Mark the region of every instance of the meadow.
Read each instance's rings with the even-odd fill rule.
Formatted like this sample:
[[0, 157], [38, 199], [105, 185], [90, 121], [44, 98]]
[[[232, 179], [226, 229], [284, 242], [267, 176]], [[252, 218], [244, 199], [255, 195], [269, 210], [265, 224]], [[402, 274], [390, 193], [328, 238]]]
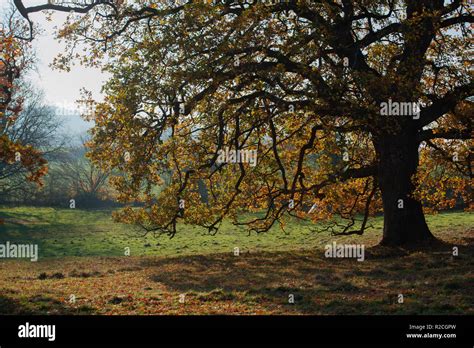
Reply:
[[[0, 243], [38, 243], [40, 258], [38, 262], [22, 260], [0, 260], [0, 314], [452, 314], [473, 313], [474, 263], [474, 216], [464, 212], [451, 212], [428, 216], [428, 223], [433, 233], [446, 243], [427, 250], [414, 252], [402, 249], [387, 249], [376, 245], [381, 237], [382, 217], [375, 218], [370, 229], [361, 236], [333, 236], [318, 225], [295, 221], [288, 225], [285, 232], [275, 228], [264, 234], [251, 234], [226, 222], [215, 237], [195, 226], [180, 226], [175, 237], [144, 235], [142, 230], [111, 221], [111, 211], [19, 207], [15, 208], [0, 208]], [[324, 257], [324, 245], [334, 242], [365, 244], [366, 258], [363, 263], [352, 259], [329, 259]], [[452, 256], [453, 246], [459, 247], [459, 255]], [[125, 247], [130, 249], [130, 256], [124, 256]]]

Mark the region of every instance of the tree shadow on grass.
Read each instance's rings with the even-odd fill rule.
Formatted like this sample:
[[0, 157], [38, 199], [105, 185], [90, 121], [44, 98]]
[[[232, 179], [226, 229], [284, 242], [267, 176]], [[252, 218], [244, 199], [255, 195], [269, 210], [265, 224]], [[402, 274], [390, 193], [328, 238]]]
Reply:
[[0, 315], [65, 315], [92, 314], [93, 310], [91, 307], [84, 306], [77, 309], [65, 306], [65, 304], [60, 301], [50, 297], [42, 296], [35, 296], [28, 298], [19, 299], [2, 295], [0, 295]]
[[[254, 303], [269, 307], [288, 306], [285, 310], [303, 313], [323, 313], [325, 305], [317, 299], [326, 293], [334, 292], [352, 294], [365, 293], [367, 290], [356, 285], [345, 279], [343, 273], [350, 265], [352, 261], [331, 262], [335, 260], [323, 260], [317, 256], [305, 254], [294, 254], [286, 252], [276, 253], [262, 253], [239, 256], [224, 254], [218, 254], [146, 261], [142, 266], [154, 268], [158, 271], [150, 279], [164, 285], [170, 290], [187, 293], [192, 292], [210, 292], [209, 300], [231, 299], [236, 297], [247, 302]], [[333, 264], [327, 268], [321, 267], [322, 263]]]
[[254, 287], [258, 288], [269, 287], [273, 284], [277, 286], [281, 284], [282, 279], [287, 279], [291, 284], [291, 279], [300, 277], [302, 272], [315, 271], [317, 267], [312, 267], [310, 262], [304, 262], [303, 258], [286, 254], [286, 260], [291, 266], [282, 268], [282, 255], [276, 254], [272, 257], [268, 257], [268, 253], [260, 253], [242, 257], [236, 257], [223, 254], [202, 255], [163, 259], [143, 262], [143, 266], [152, 267], [160, 270], [152, 277], [153, 281], [163, 283], [175, 290], [181, 291], [185, 290], [210, 291], [217, 288], [229, 291], [244, 291]]
[[[166, 286], [169, 290], [183, 293], [208, 292], [217, 296], [210, 296], [210, 300], [232, 299], [258, 303], [269, 308], [288, 306], [290, 294], [294, 299], [293, 311], [301, 313], [322, 314], [359, 314], [406, 313], [417, 310], [421, 312], [458, 313], [469, 300], [469, 286], [473, 280], [461, 280], [469, 274], [474, 254], [473, 245], [460, 246], [460, 255], [457, 259], [448, 253], [449, 249], [434, 249], [421, 252], [387, 255], [378, 255], [363, 262], [358, 262], [354, 259], [327, 259], [320, 253], [307, 251], [303, 252], [266, 252], [236, 256], [230, 254], [214, 254], [143, 261], [142, 266], [152, 269], [151, 279]], [[401, 290], [413, 302], [403, 306], [397, 306], [396, 299]], [[457, 296], [462, 299], [462, 305], [442, 308], [445, 299], [450, 301]]]

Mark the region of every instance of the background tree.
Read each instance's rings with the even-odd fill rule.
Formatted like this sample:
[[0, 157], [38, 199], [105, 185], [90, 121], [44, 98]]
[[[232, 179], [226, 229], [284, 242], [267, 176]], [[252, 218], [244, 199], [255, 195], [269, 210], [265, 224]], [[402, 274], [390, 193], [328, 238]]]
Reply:
[[[29, 31], [23, 21], [16, 16], [16, 11], [12, 8], [2, 19], [0, 27], [0, 165], [3, 177], [6, 172], [14, 173], [21, 170], [25, 173], [28, 180], [39, 184], [42, 176], [47, 172], [46, 161], [39, 150], [35, 148], [31, 142], [24, 142], [18, 134], [18, 129], [15, 125], [24, 109], [24, 95], [22, 89], [24, 85], [21, 77], [32, 67], [34, 56], [30, 46], [21, 36]], [[28, 116], [26, 111], [21, 118], [20, 124], [26, 133], [31, 131], [30, 125], [24, 122]]]
[[[383, 245], [403, 245], [434, 240], [425, 221], [422, 203], [432, 202], [433, 188], [420, 183], [437, 161], [456, 162], [447, 168], [457, 171], [456, 192], [465, 192], [472, 178], [468, 149], [472, 142], [472, 58], [469, 54], [472, 17], [467, 2], [459, 1], [342, 0], [338, 1], [290, 1], [272, 4], [250, 1], [195, 2], [169, 7], [156, 0], [145, 5], [122, 2], [103, 4], [99, 1], [75, 11], [86, 15], [73, 15], [59, 34], [70, 41], [70, 55], [57, 58], [57, 66], [68, 69], [76, 42], [89, 42], [90, 50], [82, 62], [98, 64], [107, 52], [105, 69], [114, 75], [104, 88], [108, 98], [97, 107], [91, 157], [100, 166], [120, 169], [125, 174], [114, 181], [123, 201], [140, 200], [145, 206], [141, 209], [127, 209], [117, 217], [123, 221], [137, 223], [147, 229], [174, 235], [178, 219], [204, 226], [214, 233], [226, 215], [258, 232], [266, 231], [277, 222], [283, 227], [287, 217], [312, 218], [331, 218], [335, 213], [350, 220], [341, 233], [363, 233], [370, 215], [382, 210], [384, 215]], [[224, 149], [258, 149], [258, 165], [217, 163], [218, 151]], [[381, 115], [381, 105], [390, 102], [419, 103], [421, 110], [415, 117]], [[47, 9], [69, 11], [68, 6], [46, 5], [25, 8], [21, 0], [14, 1], [26, 19], [30, 13]], [[159, 173], [173, 173], [169, 183], [157, 197], [153, 188], [163, 184]], [[262, 215], [247, 221], [239, 219], [239, 211], [263, 211]], [[205, 183], [209, 198], [204, 202], [198, 192], [199, 183]], [[355, 217], [359, 212], [364, 216], [358, 223]]]
[[108, 180], [110, 172], [105, 171], [92, 164], [90, 160], [85, 157], [86, 152], [85, 139], [82, 139], [82, 145], [74, 148], [69, 149], [66, 155], [58, 165], [58, 173], [62, 178], [68, 182], [68, 188], [66, 192], [70, 197], [75, 199], [83, 207], [90, 208], [99, 205], [101, 201], [110, 200], [113, 198], [113, 194], [108, 185]]
[[[83, 209], [90, 209], [117, 206], [114, 190], [109, 186], [108, 179], [110, 174], [93, 165], [90, 160], [85, 157], [86, 149], [82, 143], [74, 145], [74, 139], [68, 135], [70, 144], [66, 147], [62, 142], [58, 146], [44, 152], [48, 160], [48, 172], [42, 179], [43, 184], [40, 188], [34, 183], [25, 182], [22, 170], [13, 171], [13, 166], [6, 167], [12, 171], [4, 169], [4, 175], [8, 177], [2, 180], [2, 190], [0, 198], [0, 203], [7, 205], [20, 205], [37, 206], [60, 207], [69, 208], [71, 199], [75, 200], [76, 207]], [[52, 135], [61, 141], [67, 136], [57, 133]]]
[[[18, 90], [22, 94], [23, 106], [14, 123], [11, 123], [6, 126], [4, 132], [12, 142], [25, 146], [29, 146], [41, 152], [43, 158], [49, 161], [54, 160], [57, 153], [63, 147], [66, 140], [60, 134], [60, 130], [62, 123], [59, 119], [54, 108], [46, 105], [44, 102], [42, 92], [40, 92], [34, 87], [26, 83], [22, 83]], [[38, 189], [36, 184], [27, 184], [28, 171], [20, 162], [6, 163], [0, 163], [0, 202], [25, 200], [31, 199], [35, 191]]]

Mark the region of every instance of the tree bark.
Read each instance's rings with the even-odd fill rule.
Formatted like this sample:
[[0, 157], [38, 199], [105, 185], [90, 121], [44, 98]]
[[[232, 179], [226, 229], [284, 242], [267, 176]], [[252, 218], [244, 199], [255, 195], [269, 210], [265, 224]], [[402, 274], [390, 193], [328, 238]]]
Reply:
[[380, 245], [401, 246], [407, 246], [430, 242], [435, 240], [426, 223], [421, 203], [412, 196], [415, 186], [412, 181], [412, 177], [416, 172], [419, 160], [418, 150], [419, 144], [413, 134], [386, 135], [376, 138], [375, 147], [379, 157], [378, 174], [378, 180], [382, 195], [384, 214], [384, 221], [383, 238]]

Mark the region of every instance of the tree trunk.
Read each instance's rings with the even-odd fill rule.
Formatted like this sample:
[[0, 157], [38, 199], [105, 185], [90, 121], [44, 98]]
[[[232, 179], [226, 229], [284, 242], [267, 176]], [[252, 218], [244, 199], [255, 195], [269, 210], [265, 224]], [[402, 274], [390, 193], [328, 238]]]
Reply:
[[384, 224], [382, 245], [401, 246], [406, 246], [433, 241], [435, 240], [426, 223], [421, 203], [412, 197], [415, 187], [412, 181], [412, 177], [416, 172], [418, 165], [418, 150], [419, 144], [413, 134], [399, 135], [386, 135], [377, 139], [374, 143], [379, 156], [378, 177], [379, 185], [382, 195], [384, 214]]

